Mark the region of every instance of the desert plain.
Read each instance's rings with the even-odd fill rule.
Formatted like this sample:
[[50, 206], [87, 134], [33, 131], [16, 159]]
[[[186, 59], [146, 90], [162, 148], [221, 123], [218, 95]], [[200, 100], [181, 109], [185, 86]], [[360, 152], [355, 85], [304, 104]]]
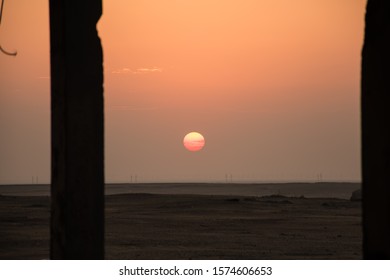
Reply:
[[[105, 251], [106, 259], [326, 259], [362, 259], [361, 202], [342, 198], [321, 197], [317, 198], [308, 198], [304, 196], [287, 196], [279, 193], [261, 196], [178, 194], [127, 193], [106, 195], [105, 208]], [[0, 259], [49, 259], [50, 196], [22, 196], [0, 195]]]

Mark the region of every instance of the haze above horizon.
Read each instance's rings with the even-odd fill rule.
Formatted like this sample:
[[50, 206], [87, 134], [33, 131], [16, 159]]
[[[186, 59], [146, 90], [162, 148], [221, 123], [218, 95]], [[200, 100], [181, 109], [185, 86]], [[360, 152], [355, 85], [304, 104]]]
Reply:
[[[103, 15], [97, 27], [104, 49], [105, 101], [105, 169], [107, 182], [192, 181], [228, 181], [230, 177], [240, 181], [360, 181], [360, 57], [363, 40], [365, 0], [275, 1], [235, 0], [208, 0], [166, 1], [156, 0], [134, 1], [103, 1]], [[39, 183], [50, 182], [50, 86], [48, 1], [6, 1], [0, 35], [2, 46], [19, 52], [17, 57], [0, 56], [0, 184], [29, 183], [39, 178]], [[190, 131], [199, 131], [208, 141], [201, 151], [194, 153], [187, 151], [182, 144], [183, 137]]]

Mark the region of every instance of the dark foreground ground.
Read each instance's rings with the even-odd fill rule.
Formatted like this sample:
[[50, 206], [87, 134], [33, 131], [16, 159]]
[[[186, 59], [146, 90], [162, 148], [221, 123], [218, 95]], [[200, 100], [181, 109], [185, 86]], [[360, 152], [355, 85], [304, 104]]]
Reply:
[[[362, 259], [361, 203], [341, 199], [291, 198], [280, 196], [254, 197], [188, 195], [127, 194], [106, 196], [106, 258], [111, 259]], [[0, 196], [0, 259], [49, 259], [49, 197], [22, 197]]]

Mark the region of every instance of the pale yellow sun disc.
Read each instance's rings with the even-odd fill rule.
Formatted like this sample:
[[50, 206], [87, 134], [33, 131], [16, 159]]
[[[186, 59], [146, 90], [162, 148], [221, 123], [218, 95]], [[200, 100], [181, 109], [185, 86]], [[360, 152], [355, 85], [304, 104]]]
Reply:
[[193, 152], [201, 150], [204, 146], [205, 144], [205, 140], [202, 134], [201, 134], [197, 132], [190, 132], [184, 137], [183, 141], [184, 147], [188, 150]]

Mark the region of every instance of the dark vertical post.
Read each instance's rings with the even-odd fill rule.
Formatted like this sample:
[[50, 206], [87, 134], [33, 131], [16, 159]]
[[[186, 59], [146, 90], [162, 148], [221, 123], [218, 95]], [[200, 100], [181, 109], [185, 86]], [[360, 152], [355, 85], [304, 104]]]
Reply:
[[390, 259], [390, 61], [389, 57], [390, 49], [390, 0], [368, 0], [366, 15], [366, 22], [364, 44], [362, 56], [362, 160], [363, 182], [363, 239], [364, 259]]
[[50, 33], [51, 55], [51, 141], [52, 145], [51, 152], [52, 167], [51, 178], [51, 259], [104, 259], [104, 188], [103, 143], [103, 84], [102, 51], [100, 40], [97, 33], [96, 26], [102, 12], [102, 5], [101, 0], [50, 0]]

